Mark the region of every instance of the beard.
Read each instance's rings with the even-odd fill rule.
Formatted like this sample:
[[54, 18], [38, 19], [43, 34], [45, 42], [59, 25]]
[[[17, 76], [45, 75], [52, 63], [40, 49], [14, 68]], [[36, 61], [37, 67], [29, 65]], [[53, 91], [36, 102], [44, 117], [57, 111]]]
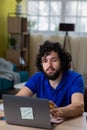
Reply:
[[56, 73], [51, 74], [53, 75], [49, 74], [48, 74], [43, 70], [44, 73], [47, 78], [47, 79], [51, 80], [55, 80], [59, 77], [62, 72], [62, 68], [59, 69], [54, 72]]

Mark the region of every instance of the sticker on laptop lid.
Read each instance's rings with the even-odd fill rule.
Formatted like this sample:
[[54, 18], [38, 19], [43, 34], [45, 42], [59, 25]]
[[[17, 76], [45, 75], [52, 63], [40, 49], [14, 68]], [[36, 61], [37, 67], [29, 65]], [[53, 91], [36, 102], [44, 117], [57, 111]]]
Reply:
[[21, 117], [23, 119], [32, 119], [33, 121], [34, 117], [33, 115], [33, 111], [32, 107], [20, 107]]

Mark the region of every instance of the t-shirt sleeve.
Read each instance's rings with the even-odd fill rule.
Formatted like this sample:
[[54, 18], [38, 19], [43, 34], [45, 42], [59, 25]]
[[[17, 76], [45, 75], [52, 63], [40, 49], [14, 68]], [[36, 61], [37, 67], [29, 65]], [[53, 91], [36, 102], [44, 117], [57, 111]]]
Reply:
[[79, 93], [77, 92], [81, 93], [84, 93], [84, 81], [81, 75], [79, 75], [73, 80], [72, 85], [72, 94], [75, 93]]
[[36, 93], [37, 83], [37, 79], [38, 79], [36, 74], [31, 77], [29, 79], [26, 83], [25, 86], [29, 88], [33, 93]]

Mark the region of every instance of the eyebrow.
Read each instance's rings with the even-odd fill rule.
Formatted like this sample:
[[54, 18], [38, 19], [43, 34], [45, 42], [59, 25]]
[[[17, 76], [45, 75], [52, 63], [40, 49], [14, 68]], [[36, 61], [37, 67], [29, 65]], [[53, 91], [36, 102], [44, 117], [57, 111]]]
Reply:
[[[46, 57], [42, 57], [41, 61], [42, 59], [42, 61], [47, 60]], [[53, 57], [50, 59], [58, 59], [58, 57]]]

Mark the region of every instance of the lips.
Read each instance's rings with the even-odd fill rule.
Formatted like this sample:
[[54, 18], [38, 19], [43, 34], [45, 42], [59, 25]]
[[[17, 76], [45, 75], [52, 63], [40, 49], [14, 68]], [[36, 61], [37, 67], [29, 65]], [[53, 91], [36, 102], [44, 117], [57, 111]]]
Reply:
[[47, 71], [49, 73], [51, 73], [55, 71], [56, 70], [52, 68], [48, 68]]

